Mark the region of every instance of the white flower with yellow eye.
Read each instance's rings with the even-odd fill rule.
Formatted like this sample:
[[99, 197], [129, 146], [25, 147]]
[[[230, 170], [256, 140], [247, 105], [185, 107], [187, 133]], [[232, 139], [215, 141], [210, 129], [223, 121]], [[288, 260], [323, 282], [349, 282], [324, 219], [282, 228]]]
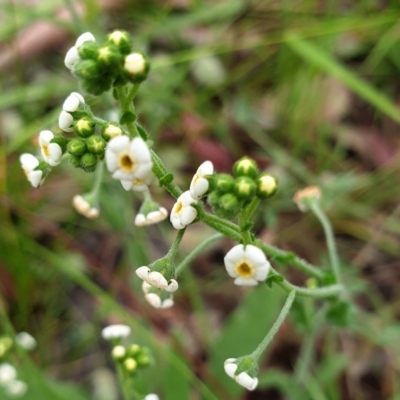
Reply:
[[197, 200], [192, 198], [189, 190], [181, 194], [172, 208], [170, 216], [170, 220], [174, 228], [179, 230], [184, 228], [188, 225], [193, 222], [197, 215], [197, 210], [190, 204], [196, 204]]
[[60, 146], [56, 143], [51, 143], [51, 141], [54, 137], [54, 134], [49, 130], [45, 130], [40, 132], [39, 137], [39, 144], [42, 156], [47, 163], [52, 166], [57, 166], [61, 161], [62, 155], [62, 150]]
[[209, 183], [207, 179], [210, 176], [214, 173], [214, 169], [213, 165], [211, 161], [205, 161], [198, 168], [196, 173], [193, 177], [190, 186], [190, 194], [193, 199], [200, 199], [208, 191], [209, 187]]
[[264, 281], [267, 277], [270, 268], [270, 264], [266, 258], [265, 254], [257, 247], [252, 245], [245, 245], [241, 244], [235, 246], [228, 252], [224, 258], [225, 267], [228, 273], [231, 277], [235, 278], [234, 283], [238, 285], [252, 286], [257, 285], [259, 281]]
[[112, 173], [113, 178], [121, 181], [128, 181], [133, 182], [136, 180], [145, 181], [148, 177], [151, 171], [153, 165], [150, 151], [146, 143], [140, 137], [136, 137], [131, 140], [128, 136], [123, 135], [112, 138], [108, 143], [106, 151], [105, 158], [108, 170]]
[[131, 333], [131, 329], [129, 326], [121, 324], [113, 324], [115, 325], [110, 325], [104, 328], [101, 333], [103, 339], [107, 340], [118, 339], [126, 337]]
[[251, 391], [257, 387], [258, 383], [258, 378], [254, 378], [245, 372], [242, 372], [236, 376], [235, 373], [238, 367], [237, 362], [236, 364], [237, 358], [228, 358], [224, 363], [224, 369], [227, 375], [233, 379], [239, 384], [247, 389]]
[[21, 166], [28, 180], [33, 187], [37, 188], [40, 184], [43, 177], [43, 170], [35, 170], [39, 165], [39, 161], [33, 154], [25, 153], [20, 156], [19, 161], [20, 159]]

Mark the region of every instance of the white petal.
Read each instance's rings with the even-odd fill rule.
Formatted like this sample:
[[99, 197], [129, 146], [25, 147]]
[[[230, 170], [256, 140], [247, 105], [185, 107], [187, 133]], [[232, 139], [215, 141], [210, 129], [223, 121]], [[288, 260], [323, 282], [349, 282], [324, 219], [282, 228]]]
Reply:
[[121, 324], [114, 324], [116, 325], [111, 325], [104, 328], [101, 333], [103, 339], [108, 340], [112, 339], [117, 338], [127, 337], [131, 332], [131, 328], [128, 326]]
[[162, 303], [160, 308], [164, 309], [172, 307], [174, 304], [174, 302], [172, 298], [168, 298], [166, 299], [162, 302]]
[[235, 264], [240, 260], [244, 258], [245, 258], [244, 249], [243, 250], [244, 246], [241, 244], [235, 246], [230, 250], [229, 251], [224, 258], [224, 260], [226, 260], [230, 262]]
[[60, 129], [61, 129], [67, 132], [71, 132], [73, 131], [73, 127], [72, 127], [74, 119], [73, 119], [72, 115], [64, 111], [61, 111], [58, 122]]
[[181, 223], [185, 225], [188, 225], [193, 222], [197, 215], [197, 210], [190, 206], [185, 206], [181, 214]]
[[63, 104], [63, 110], [67, 112], [76, 112], [80, 104], [80, 100], [77, 96], [73, 95], [71, 95], [67, 97]]
[[7, 393], [9, 397], [21, 397], [27, 392], [28, 386], [25, 382], [18, 380], [13, 380], [8, 383], [5, 388], [6, 392]]
[[85, 104], [85, 102], [84, 98], [80, 93], [76, 92], [71, 92], [70, 96], [74, 96], [78, 98], [80, 102], [80, 103]]
[[146, 295], [152, 287], [152, 286], [145, 281], [143, 281], [142, 286], [142, 290]]
[[118, 155], [111, 151], [106, 151], [105, 158], [107, 169], [111, 172], [115, 171], [118, 167]]
[[23, 153], [19, 158], [21, 164], [23, 169], [29, 172], [30, 171], [34, 170], [39, 164], [39, 160], [34, 156], [31, 154], [27, 153]]
[[238, 367], [238, 365], [233, 362], [226, 362], [229, 360], [237, 360], [235, 359], [229, 359], [225, 361], [224, 365], [224, 369], [226, 373], [229, 377], [234, 378], [234, 375]]
[[171, 213], [170, 220], [170, 221], [174, 228], [178, 230], [185, 228], [186, 225], [183, 225], [180, 220], [179, 218], [172, 217], [172, 215]]
[[7, 363], [4, 363], [0, 364], [0, 384], [5, 384], [16, 379], [17, 375], [17, 371], [16, 370], [11, 364]]
[[143, 280], [147, 280], [150, 270], [147, 266], [143, 266], [135, 270], [138, 277]]
[[256, 270], [254, 276], [258, 281], [263, 281], [267, 278], [268, 274], [270, 268], [268, 266], [264, 265], [265, 266], [257, 267], [256, 266]]
[[80, 59], [79, 53], [77, 48], [76, 46], [72, 46], [68, 51], [65, 57], [64, 62], [65, 66], [69, 69], [72, 69], [76, 62], [78, 62]]
[[83, 43], [87, 41], [91, 41], [95, 42], [96, 40], [92, 33], [88, 32], [86, 32], [82, 34], [77, 38], [75, 45], [79, 50], [79, 47], [81, 47]]
[[177, 281], [175, 279], [171, 279], [169, 285], [164, 289], [169, 292], [173, 292], [177, 290], [179, 286]]
[[258, 380], [259, 379], [250, 377], [246, 372], [242, 372], [237, 376], [235, 378], [236, 382], [250, 391], [255, 389], [257, 387], [258, 383]]
[[133, 191], [142, 192], [146, 191], [148, 188], [147, 184], [143, 183], [139, 184], [135, 183], [134, 182], [131, 188]]
[[98, 209], [94, 207], [93, 207], [85, 214], [86, 218], [90, 219], [94, 219], [98, 217], [99, 215], [99, 209]]
[[254, 265], [256, 266], [265, 264], [267, 261], [266, 262], [266, 257], [262, 250], [255, 246], [251, 245], [246, 245], [244, 249], [244, 253], [246, 258]]
[[53, 138], [54, 138], [54, 133], [49, 130], [44, 130], [39, 133], [39, 145], [41, 146], [44, 144], [48, 145]]
[[125, 135], [121, 135], [113, 138], [109, 141], [107, 147], [107, 151], [111, 151], [117, 154], [118, 154], [123, 151], [127, 151], [129, 147], [129, 141], [130, 143], [129, 137]]
[[194, 184], [193, 185], [191, 184], [190, 190], [190, 194], [192, 198], [196, 198], [197, 199], [204, 195], [207, 191], [209, 187], [209, 185], [208, 181], [204, 178], [198, 178]]
[[143, 400], [159, 400], [159, 397], [155, 394], [148, 394], [148, 396], [147, 394]]
[[214, 171], [214, 169], [213, 165], [211, 161], [204, 161], [199, 167], [197, 171], [198, 175], [202, 177], [212, 175]]
[[161, 306], [161, 299], [157, 294], [153, 293], [149, 293], [145, 295], [147, 302], [155, 308], [160, 308]]
[[166, 279], [160, 272], [156, 271], [150, 271], [148, 275], [146, 281], [150, 284], [160, 289], [164, 289], [168, 287], [168, 283]]
[[[129, 180], [121, 180], [121, 183], [124, 189], [127, 191], [131, 190], [133, 186], [133, 181]], [[113, 155], [110, 157], [115, 157], [115, 160], [117, 160], [117, 159], [112, 152], [111, 154]], [[113, 166], [112, 162], [110, 162], [110, 165]]]
[[60, 146], [56, 143], [50, 143], [48, 147], [48, 148], [50, 155], [51, 158], [54, 163], [58, 163], [54, 165], [57, 165], [61, 160], [62, 154], [62, 150]]
[[253, 278], [248, 278], [238, 277], [234, 280], [234, 284], [238, 285], [239, 286], [254, 286], [258, 284], [258, 282], [257, 280]]
[[28, 176], [28, 181], [30, 182], [32, 186], [36, 188], [40, 186], [40, 181], [41, 183], [43, 172], [40, 170], [36, 170], [38, 171], [31, 171]]
[[147, 221], [146, 222], [146, 218], [144, 214], [137, 214], [135, 218], [135, 222], [134, 222], [136, 226], [145, 226]]
[[16, 342], [23, 348], [28, 351], [32, 350], [37, 346], [37, 342], [33, 336], [26, 332], [19, 332], [15, 337]]

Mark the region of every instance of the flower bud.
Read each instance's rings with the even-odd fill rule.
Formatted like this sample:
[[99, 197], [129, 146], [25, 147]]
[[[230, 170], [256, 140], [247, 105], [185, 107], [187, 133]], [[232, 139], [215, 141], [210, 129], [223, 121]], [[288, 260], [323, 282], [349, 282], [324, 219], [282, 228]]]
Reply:
[[99, 155], [103, 154], [105, 150], [107, 144], [105, 140], [98, 136], [92, 136], [87, 139], [86, 144], [88, 151], [94, 154]]
[[137, 344], [133, 344], [129, 347], [128, 352], [128, 353], [130, 357], [135, 357], [140, 354], [141, 350], [141, 347]]
[[143, 368], [144, 367], [148, 367], [152, 362], [150, 355], [149, 349], [145, 347], [143, 347], [140, 349], [140, 353], [136, 356], [136, 360], [139, 367]]
[[252, 179], [246, 176], [241, 176], [237, 178], [236, 177], [234, 188], [235, 193], [237, 197], [243, 200], [251, 200], [254, 195], [256, 191], [256, 185]]
[[102, 127], [101, 134], [104, 140], [105, 139], [107, 141], [117, 136], [121, 136], [123, 133], [122, 129], [120, 127], [117, 123], [113, 123], [113, 122]]
[[96, 60], [99, 54], [99, 44], [93, 41], [85, 41], [79, 48], [78, 52], [81, 59], [87, 59]]
[[239, 203], [238, 199], [234, 194], [230, 193], [226, 193], [219, 198], [219, 206], [223, 209], [228, 211], [232, 211], [237, 209], [238, 207], [239, 209]]
[[134, 372], [137, 368], [137, 363], [135, 359], [131, 358], [127, 358], [124, 362], [123, 364], [125, 368], [128, 372]]
[[124, 70], [126, 73], [129, 80], [134, 83], [139, 83], [143, 81], [146, 77], [148, 73], [149, 69], [149, 64], [143, 54], [139, 53], [131, 53], [125, 57], [124, 64]]
[[69, 160], [72, 165], [76, 168], [80, 168], [81, 164], [81, 157], [76, 155], [70, 154]]
[[54, 135], [53, 139], [50, 140], [50, 143], [55, 143], [59, 145], [62, 150], [62, 151], [64, 154], [67, 148], [68, 140], [61, 135]]
[[99, 72], [97, 64], [94, 60], [80, 60], [74, 65], [73, 70], [74, 74], [79, 77], [83, 79], [87, 79], [96, 78], [99, 76]]
[[73, 139], [68, 142], [67, 149], [68, 153], [69, 153], [75, 156], [82, 156], [85, 152], [86, 154], [86, 145], [84, 140], [80, 139]]
[[247, 176], [251, 178], [255, 178], [258, 174], [258, 168], [256, 163], [254, 160], [247, 157], [243, 157], [234, 164], [233, 168], [233, 172], [236, 177], [243, 176]]
[[[104, 46], [99, 49], [98, 59], [97, 60], [99, 68], [102, 70], [106, 69], [108, 73], [115, 76], [118, 71], [122, 58], [119, 52], [117, 47], [111, 44]], [[112, 66], [113, 70], [109, 70]]]
[[306, 204], [312, 201], [319, 201], [321, 197], [321, 189], [317, 186], [309, 186], [305, 188], [296, 192], [293, 198], [293, 200], [297, 205], [300, 211], [304, 212], [308, 211], [309, 207], [309, 204]]
[[219, 174], [216, 176], [215, 183], [215, 190], [221, 193], [227, 193], [233, 190], [233, 189], [235, 182], [234, 178], [230, 175], [226, 174]]
[[112, 353], [111, 354], [113, 359], [117, 361], [124, 359], [127, 353], [127, 352], [125, 347], [121, 345], [117, 345], [112, 349]]
[[115, 31], [109, 34], [108, 37], [108, 41], [117, 47], [122, 54], [129, 54], [132, 44], [130, 36], [126, 31], [116, 30]]
[[74, 129], [75, 133], [81, 137], [85, 138], [89, 137], [94, 134], [95, 130], [95, 124], [91, 119], [87, 117], [84, 117], [79, 119], [74, 122]]
[[94, 154], [90, 153], [85, 153], [81, 158], [81, 168], [86, 172], [94, 172], [96, 168], [97, 162], [97, 158]]
[[266, 173], [262, 173], [256, 180], [257, 190], [256, 195], [261, 199], [266, 199], [272, 197], [277, 191], [278, 187], [278, 183], [276, 178]]

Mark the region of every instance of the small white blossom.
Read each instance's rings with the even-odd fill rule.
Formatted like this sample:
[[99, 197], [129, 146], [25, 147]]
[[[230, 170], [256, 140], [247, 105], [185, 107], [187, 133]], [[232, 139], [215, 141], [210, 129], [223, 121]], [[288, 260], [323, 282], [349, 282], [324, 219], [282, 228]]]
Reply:
[[139, 53], [132, 53], [128, 55], [127, 55], [124, 62], [124, 68], [129, 74], [134, 75], [139, 74], [145, 72], [146, 66], [146, 61], [143, 55]]
[[15, 368], [11, 364], [7, 363], [3, 363], [1, 364], [0, 365], [0, 385], [4, 386], [10, 382], [15, 380], [17, 376], [17, 372]]
[[266, 258], [265, 254], [257, 247], [252, 245], [245, 245], [241, 244], [233, 247], [226, 255], [224, 259], [225, 267], [229, 275], [235, 279], [234, 283], [237, 285], [242, 285], [253, 286], [258, 284], [258, 281], [264, 281], [268, 274], [270, 268], [270, 264]]
[[155, 308], [158, 308], [163, 309], [172, 307], [174, 303], [171, 293], [169, 297], [165, 297], [164, 299], [159, 295], [153, 291], [154, 287], [146, 282], [147, 281], [143, 281], [142, 287], [143, 293], [144, 291], [146, 301]]
[[62, 154], [62, 150], [60, 146], [56, 143], [51, 143], [51, 141], [54, 137], [54, 134], [49, 130], [42, 130], [39, 135], [39, 144], [42, 156], [47, 163], [52, 166], [57, 166], [61, 161]]
[[171, 279], [169, 284], [167, 280], [160, 272], [156, 271], [151, 271], [149, 267], [143, 266], [136, 270], [137, 276], [146, 282], [150, 285], [155, 287], [169, 292], [175, 292], [178, 288], [178, 283], [175, 279]]
[[63, 111], [68, 112], [73, 112], [77, 111], [80, 104], [84, 104], [86, 102], [85, 101], [82, 95], [81, 95], [77, 92], [72, 92], [66, 99], [63, 104]]
[[96, 41], [94, 37], [90, 32], [86, 32], [78, 37], [76, 42], [75, 45], [70, 48], [67, 53], [64, 60], [65, 65], [68, 69], [72, 69], [76, 62], [80, 61], [79, 50], [79, 49], [85, 41]]
[[116, 339], [126, 337], [131, 333], [131, 329], [129, 326], [121, 324], [114, 324], [116, 325], [111, 325], [104, 328], [101, 333], [103, 339], [108, 340]]
[[177, 200], [172, 209], [170, 216], [170, 220], [174, 228], [179, 230], [184, 228], [188, 225], [193, 222], [197, 215], [197, 210], [190, 205], [192, 204], [196, 204], [197, 200], [193, 199], [190, 194], [189, 190], [181, 194]]
[[59, 115], [58, 124], [60, 128], [61, 129], [66, 132], [72, 132], [73, 130], [73, 124], [74, 120], [73, 116], [69, 113], [63, 110]]
[[36, 188], [40, 185], [43, 175], [43, 171], [34, 169], [39, 165], [39, 160], [33, 155], [28, 153], [24, 153], [19, 158], [22, 168], [28, 180], [32, 186]]
[[190, 186], [190, 194], [193, 199], [199, 199], [208, 191], [209, 187], [209, 183], [207, 178], [213, 174], [214, 170], [213, 165], [211, 161], [205, 161], [198, 168], [196, 173], [193, 177]]
[[227, 375], [233, 379], [239, 384], [247, 389], [251, 391], [255, 389], [257, 387], [258, 383], [258, 378], [254, 378], [249, 375], [245, 372], [241, 372], [240, 374], [236, 375], [235, 376], [236, 369], [237, 371], [238, 366], [236, 363], [237, 359], [235, 358], [228, 358], [224, 363], [224, 369]]
[[158, 395], [154, 394], [149, 394], [145, 396], [143, 400], [159, 400], [159, 399]]
[[18, 380], [13, 380], [6, 385], [5, 390], [6, 392], [9, 397], [22, 397], [27, 391], [28, 387], [26, 383], [22, 381]]
[[153, 224], [155, 224], [162, 221], [167, 218], [168, 214], [168, 212], [164, 207], [160, 207], [159, 210], [153, 211], [152, 211], [146, 215], [141, 213], [137, 214], [135, 220], [135, 225], [138, 226], [145, 226]]
[[112, 173], [113, 178], [123, 181], [133, 181], [136, 179], [143, 181], [147, 180], [151, 171], [153, 163], [152, 162], [150, 150], [144, 140], [139, 137], [136, 137], [131, 140], [128, 136], [124, 135], [112, 138], [108, 143], [105, 157], [108, 170]]
[[18, 345], [19, 345], [23, 348], [28, 351], [32, 350], [37, 347], [37, 342], [33, 336], [26, 332], [21, 332], [16, 335], [15, 339]]
[[73, 198], [72, 203], [74, 207], [79, 213], [83, 215], [87, 218], [90, 219], [94, 219], [98, 217], [99, 215], [99, 209], [93, 206], [81, 195], [75, 195]]

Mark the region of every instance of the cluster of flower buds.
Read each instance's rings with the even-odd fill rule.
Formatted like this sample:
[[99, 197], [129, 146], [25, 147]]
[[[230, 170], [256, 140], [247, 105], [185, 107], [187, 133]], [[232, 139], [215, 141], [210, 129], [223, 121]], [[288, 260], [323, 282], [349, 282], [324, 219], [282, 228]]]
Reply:
[[17, 372], [16, 368], [12, 365], [8, 363], [2, 363], [0, 366], [0, 387], [5, 393], [9, 397], [15, 398], [24, 396], [28, 388], [27, 384], [23, 381], [17, 379]]
[[149, 304], [155, 308], [164, 309], [172, 307], [174, 303], [172, 293], [155, 287], [151, 285], [145, 281], [143, 281], [142, 286], [143, 293], [146, 300]]
[[67, 53], [64, 61], [66, 66], [81, 80], [83, 88], [88, 92], [94, 95], [98, 95], [109, 90], [113, 87], [124, 85], [129, 82], [135, 83], [139, 83], [146, 79], [149, 69], [149, 63], [145, 56], [139, 52], [131, 52], [132, 43], [128, 32], [117, 30], [108, 35], [107, 40], [101, 44], [96, 42], [95, 38], [89, 31], [78, 37], [76, 43]]
[[234, 164], [233, 169], [233, 176], [228, 174], [215, 174], [212, 187], [208, 196], [208, 203], [212, 206], [214, 213], [222, 218], [231, 220], [238, 216], [239, 212], [256, 197], [262, 200], [272, 197], [276, 192], [278, 187], [276, 178], [266, 173], [259, 173], [258, 167], [255, 161], [247, 157], [243, 157]]
[[257, 375], [258, 369], [257, 363], [255, 363], [251, 357], [241, 357], [237, 359], [235, 358], [230, 358], [225, 361], [224, 365], [224, 369], [227, 375], [233, 379], [239, 384], [247, 389], [251, 391], [257, 387], [258, 383], [258, 378], [254, 377]]
[[142, 369], [147, 367], [152, 364], [152, 360], [150, 352], [148, 348], [140, 346], [136, 344], [133, 344], [129, 346], [118, 345], [113, 348], [111, 353], [112, 357], [117, 363], [121, 365], [124, 371], [129, 375], [134, 374], [138, 369]]

